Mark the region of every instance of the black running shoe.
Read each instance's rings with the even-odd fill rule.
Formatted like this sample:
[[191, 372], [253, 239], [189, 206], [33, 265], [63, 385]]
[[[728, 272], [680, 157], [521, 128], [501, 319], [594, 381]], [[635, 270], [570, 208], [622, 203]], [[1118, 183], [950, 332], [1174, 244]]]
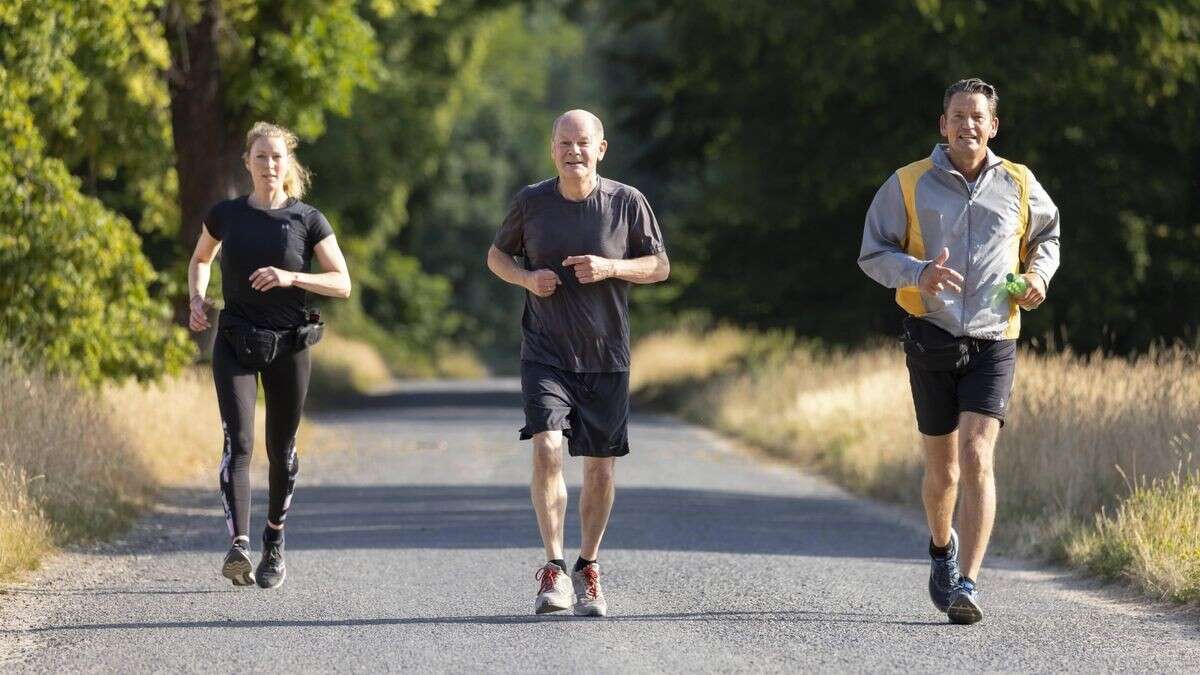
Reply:
[[225, 557], [222, 565], [221, 572], [223, 576], [231, 580], [234, 586], [247, 586], [255, 584], [255, 577], [252, 571], [252, 565], [245, 544], [239, 539], [233, 545]]
[[256, 571], [257, 582], [260, 587], [266, 589], [272, 589], [280, 587], [286, 578], [286, 566], [284, 560], [282, 542], [264, 543], [262, 557]]
[[929, 595], [936, 608], [943, 613], [947, 611], [952, 594], [957, 590], [960, 576], [960, 571], [958, 561], [958, 537], [956, 532], [952, 529], [947, 553], [943, 556], [935, 556], [932, 550], [933, 544], [931, 539], [931, 568], [929, 580]]
[[982, 621], [983, 613], [978, 601], [979, 593], [971, 579], [962, 578], [955, 591], [951, 596], [950, 602], [947, 612], [949, 618], [952, 623], [969, 625]]

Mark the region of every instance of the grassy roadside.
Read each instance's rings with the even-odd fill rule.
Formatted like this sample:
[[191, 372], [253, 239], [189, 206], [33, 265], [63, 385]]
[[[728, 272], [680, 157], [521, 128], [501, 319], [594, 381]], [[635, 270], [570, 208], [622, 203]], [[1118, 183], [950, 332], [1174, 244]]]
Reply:
[[[43, 557], [64, 545], [105, 539], [124, 529], [151, 504], [159, 488], [192, 485], [206, 480], [214, 486], [221, 449], [220, 418], [209, 368], [199, 365], [177, 377], [150, 386], [131, 383], [107, 386], [98, 391], [83, 390], [69, 381], [25, 371], [15, 365], [20, 360], [5, 352], [0, 359], [0, 507], [0, 584], [34, 568]], [[367, 392], [404, 371], [391, 366], [371, 344], [330, 333], [314, 348], [310, 403]], [[482, 366], [468, 353], [448, 348], [440, 354], [437, 375], [477, 376]], [[298, 442], [302, 453], [337, 445], [311, 424], [302, 421]], [[262, 403], [256, 408], [255, 465], [265, 465]]]
[[[1134, 361], [1098, 356], [1021, 354], [1010, 416], [997, 448], [996, 474], [1000, 500], [996, 534], [997, 546], [1011, 553], [1048, 557], [1106, 577], [1128, 579], [1153, 597], [1200, 603], [1200, 481], [1192, 458], [1200, 459], [1200, 354], [1176, 348], [1157, 352]], [[921, 457], [903, 356], [892, 344], [853, 351], [824, 349], [780, 333], [761, 334], [726, 328], [705, 332], [682, 330], [649, 335], [634, 346], [632, 384], [638, 398], [740, 439], [773, 454], [818, 470], [858, 493], [918, 505]]]
[[405, 350], [383, 351], [377, 348], [374, 339], [360, 339], [350, 338], [327, 329], [323, 340], [313, 348], [313, 367], [308, 398], [317, 406], [341, 398], [365, 394], [395, 378], [416, 377], [441, 377], [453, 379], [480, 377], [486, 375], [486, 369], [471, 351], [448, 346], [442, 349], [428, 361], [414, 362], [404, 357]]
[[[147, 387], [133, 383], [88, 392], [65, 380], [26, 373], [0, 360], [0, 501], [0, 584], [37, 567], [38, 562], [61, 545], [105, 539], [124, 529], [153, 502], [156, 491], [163, 487], [194, 485], [200, 480], [215, 487], [221, 448], [221, 427], [212, 381], [207, 368], [197, 367], [174, 378]], [[301, 424], [298, 443], [303, 453], [330, 444], [307, 422]], [[257, 408], [255, 463], [265, 463], [262, 405]]]

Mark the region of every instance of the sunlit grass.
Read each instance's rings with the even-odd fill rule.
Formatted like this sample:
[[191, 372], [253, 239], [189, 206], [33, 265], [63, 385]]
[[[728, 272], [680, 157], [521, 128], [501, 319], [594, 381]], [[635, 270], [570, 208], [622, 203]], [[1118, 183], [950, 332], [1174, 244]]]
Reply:
[[378, 351], [368, 343], [344, 337], [328, 329], [322, 341], [312, 347], [312, 371], [309, 390], [310, 399], [317, 401], [325, 401], [367, 393], [391, 380], [392, 375], [388, 365]]
[[20, 489], [30, 518], [40, 512], [59, 541], [102, 537], [127, 525], [134, 512], [149, 496], [153, 480], [143, 459], [121, 433], [110, 408], [93, 394], [80, 390], [65, 380], [20, 372], [8, 364], [0, 366], [0, 427], [0, 463], [9, 470], [6, 478], [24, 483]]
[[[1200, 456], [1200, 360], [1193, 351], [1161, 350], [1136, 360], [1065, 354], [1044, 356], [1022, 351], [1009, 416], [996, 450], [996, 475], [1000, 498], [996, 540], [1011, 550], [1081, 561], [1079, 532], [1093, 532], [1098, 541], [1117, 541], [1140, 518], [1148, 525], [1169, 513], [1200, 523], [1200, 507], [1180, 485], [1178, 469], [1190, 456]], [[820, 470], [855, 492], [918, 505], [922, 457], [903, 354], [894, 344], [853, 351], [823, 349], [776, 335], [764, 341], [763, 336], [726, 328], [708, 333], [688, 330], [652, 335], [635, 347], [632, 377], [640, 396], [775, 454]], [[1180, 568], [1180, 555], [1153, 539], [1147, 539], [1139, 561], [1124, 572], [1149, 589], [1159, 588], [1145, 581], [1150, 571]], [[1123, 515], [1125, 525], [1095, 525], [1100, 510]], [[1129, 490], [1125, 474], [1141, 485], [1158, 480], [1123, 502]], [[1192, 591], [1170, 591], [1170, 597], [1182, 598], [1200, 588], [1199, 580], [1184, 583]], [[1150, 509], [1150, 505], [1174, 503], [1176, 511]]]
[[36, 568], [41, 556], [53, 547], [53, 538], [50, 525], [44, 514], [30, 498], [30, 478], [18, 468], [8, 465], [0, 466], [0, 580], [7, 579], [20, 572]]
[[[110, 385], [97, 392], [81, 389], [70, 381], [25, 371], [11, 359], [0, 359], [0, 497], [0, 581], [32, 568], [58, 545], [107, 538], [127, 527], [152, 501], [158, 487], [192, 485], [210, 471], [215, 504], [216, 473], [222, 453], [222, 434], [214, 387], [208, 369], [199, 367], [157, 384]], [[332, 441], [302, 422], [298, 442], [302, 453], [328, 446]], [[262, 402], [256, 413], [255, 464], [265, 464]]]
[[1200, 602], [1200, 472], [1177, 472], [1170, 477], [1137, 487], [1116, 509], [1097, 516], [1094, 528], [1078, 531], [1065, 546], [1068, 560], [1106, 578], [1128, 578], [1153, 596], [1183, 602]]

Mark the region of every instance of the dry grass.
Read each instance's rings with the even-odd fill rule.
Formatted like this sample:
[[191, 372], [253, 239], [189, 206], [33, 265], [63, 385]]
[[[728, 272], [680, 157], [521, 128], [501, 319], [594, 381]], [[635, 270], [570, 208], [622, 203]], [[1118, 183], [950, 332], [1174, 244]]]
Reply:
[[312, 374], [310, 384], [310, 397], [318, 401], [326, 401], [366, 393], [391, 380], [392, 375], [388, 365], [378, 351], [368, 343], [344, 337], [327, 329], [323, 340], [312, 348]]
[[0, 365], [0, 450], [0, 463], [10, 471], [7, 478], [19, 481], [8, 488], [24, 494], [31, 509], [26, 511], [32, 519], [39, 510], [58, 540], [101, 538], [124, 526], [149, 496], [153, 485], [142, 460], [118, 430], [106, 406], [66, 381], [17, 372], [11, 365]]
[[728, 365], [731, 361], [749, 350], [751, 337], [748, 333], [730, 328], [719, 328], [704, 334], [694, 332], [662, 333], [649, 335], [637, 343], [638, 367], [631, 371], [631, 388], [637, 390], [661, 383], [674, 383], [684, 380], [702, 380], [710, 377]]
[[[1152, 514], [1147, 505], [1159, 503], [1144, 495], [1167, 494], [1192, 455], [1200, 456], [1200, 368], [1197, 354], [1182, 349], [1157, 352], [1135, 361], [1095, 356], [1021, 354], [1010, 415], [995, 454], [1000, 501], [997, 538], [1008, 549], [1082, 561], [1085, 534], [1093, 531], [1104, 542], [1130, 529], [1134, 512]], [[822, 350], [774, 336], [764, 348], [762, 336], [725, 329], [709, 334], [686, 331], [655, 335], [635, 346], [632, 377], [641, 396], [668, 405], [690, 419], [745, 440], [772, 453], [818, 468], [852, 490], [878, 497], [917, 504], [922, 461], [906, 370], [898, 347], [881, 346], [854, 352]], [[1200, 556], [1195, 545], [1178, 555], [1173, 548], [1148, 544], [1140, 556], [1157, 562], [1124, 572], [1144, 581], [1149, 569], [1186, 568], [1186, 555]], [[1124, 515], [1126, 525], [1092, 525], [1103, 508]], [[1200, 523], [1200, 503], [1193, 501], [1179, 501], [1181, 517]], [[1131, 496], [1122, 472], [1139, 484], [1160, 481]], [[1188, 590], [1170, 594], [1184, 598]]]
[[[196, 367], [177, 377], [157, 384], [142, 385], [132, 382], [123, 385], [105, 387], [100, 399], [111, 412], [110, 419], [112, 431], [136, 454], [151, 484], [174, 486], [187, 484], [205, 470], [215, 470], [221, 454], [220, 418], [210, 371], [205, 368]], [[262, 420], [257, 419], [256, 444], [262, 439]]]
[[456, 346], [448, 346], [438, 350], [436, 361], [436, 371], [437, 377], [451, 379], [477, 379], [486, 377], [489, 373], [488, 369], [472, 350]]
[[453, 379], [479, 378], [488, 375], [488, 370], [472, 351], [453, 345], [443, 345], [419, 359], [411, 359], [403, 349], [394, 349], [388, 352], [392, 361], [370, 341], [350, 338], [331, 331], [327, 327], [324, 339], [313, 348], [313, 370], [309, 398], [319, 404], [339, 399], [367, 394], [396, 377], [418, 378], [439, 377]]
[[1106, 513], [1096, 516], [1095, 528], [1079, 529], [1066, 544], [1066, 559], [1105, 578], [1127, 578], [1155, 597], [1183, 602], [1200, 602], [1200, 472], [1184, 473], [1180, 470], [1167, 479], [1139, 486], [1117, 508], [1111, 517]]
[[17, 467], [5, 465], [0, 467], [0, 580], [10, 578], [18, 573], [36, 568], [42, 552], [51, 549], [53, 545], [53, 535], [47, 518], [29, 496], [31, 487], [29, 477]]
[[[207, 473], [214, 491], [222, 447], [219, 415], [210, 371], [200, 367], [158, 384], [110, 386], [98, 392], [81, 390], [69, 381], [22, 372], [10, 360], [0, 359], [0, 496], [0, 581], [33, 567], [57, 545], [105, 538], [126, 527], [151, 500], [158, 487], [193, 485]], [[301, 452], [329, 445], [330, 440], [303, 422], [299, 433]], [[265, 463], [262, 404], [257, 408], [255, 462]]]
[[1043, 357], [1021, 354], [1009, 423], [1005, 428], [997, 452], [997, 474], [1001, 493], [1011, 503], [1010, 510], [1033, 516], [1042, 512], [1063, 512], [1086, 519], [1128, 493], [1126, 476], [1137, 481], [1168, 477], [1193, 455], [1200, 455], [1200, 355], [1180, 349], [1152, 354], [1134, 361], [1096, 356], [1082, 358], [1067, 354]]

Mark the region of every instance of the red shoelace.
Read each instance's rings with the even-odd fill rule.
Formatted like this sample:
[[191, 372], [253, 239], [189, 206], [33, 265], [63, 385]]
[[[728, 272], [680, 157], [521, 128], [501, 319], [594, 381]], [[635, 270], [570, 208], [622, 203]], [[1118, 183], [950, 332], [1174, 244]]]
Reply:
[[535, 574], [535, 578], [541, 582], [539, 590], [539, 594], [553, 590], [557, 576], [561, 573], [557, 565], [549, 565], [545, 567], [539, 568]]
[[597, 598], [599, 594], [599, 584], [598, 586], [599, 574], [598, 569], [593, 565], [589, 565], [582, 570], [582, 574], [587, 584], [587, 590], [586, 594], [588, 598], [593, 600]]

